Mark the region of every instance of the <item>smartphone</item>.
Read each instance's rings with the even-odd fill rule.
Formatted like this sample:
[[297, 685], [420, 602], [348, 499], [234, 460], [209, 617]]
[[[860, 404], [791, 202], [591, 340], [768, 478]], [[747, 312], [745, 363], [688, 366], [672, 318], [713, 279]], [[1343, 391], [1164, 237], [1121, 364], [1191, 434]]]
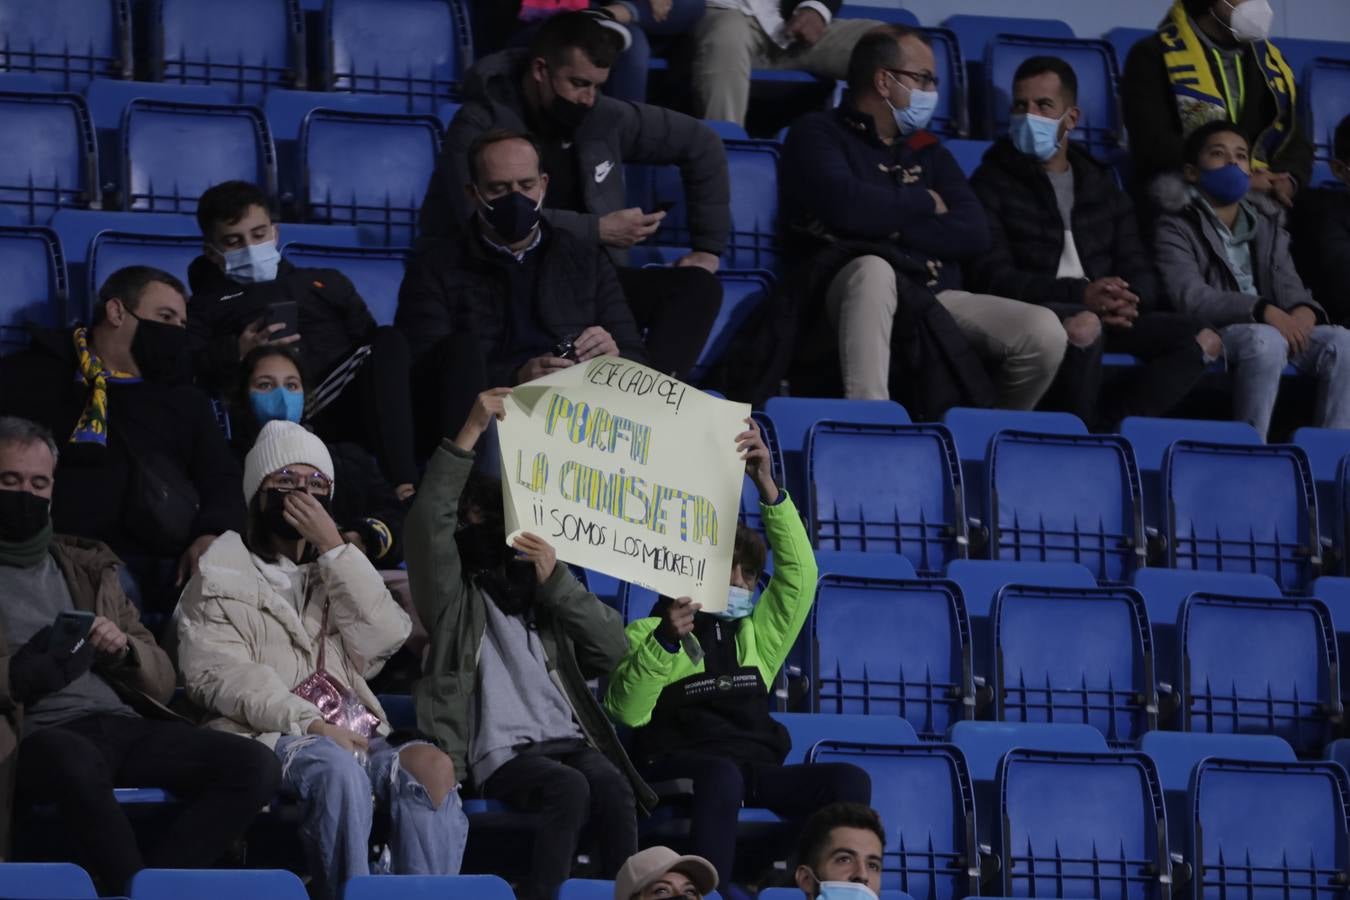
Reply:
[[654, 212], [668, 213], [679, 203], [676, 201], [670, 200], [666, 200], [657, 203], [654, 208]]
[[57, 616], [50, 635], [48, 645], [51, 651], [57, 653], [74, 654], [83, 646], [94, 624], [96, 614], [86, 611], [63, 611]]
[[273, 341], [299, 333], [298, 321], [299, 313], [297, 301], [277, 301], [268, 305], [266, 315], [266, 324], [270, 325], [279, 323], [285, 327], [272, 333], [268, 339]]

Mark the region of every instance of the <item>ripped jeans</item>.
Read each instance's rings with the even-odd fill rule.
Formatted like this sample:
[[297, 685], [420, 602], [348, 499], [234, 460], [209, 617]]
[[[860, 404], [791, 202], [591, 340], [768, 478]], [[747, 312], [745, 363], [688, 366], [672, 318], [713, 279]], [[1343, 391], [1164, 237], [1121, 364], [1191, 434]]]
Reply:
[[302, 818], [300, 832], [313, 880], [311, 896], [334, 899], [348, 878], [370, 873], [369, 846], [375, 803], [389, 810], [390, 822], [388, 872], [395, 874], [458, 874], [467, 838], [468, 824], [457, 789], [446, 796], [439, 808], [433, 808], [425, 787], [399, 765], [399, 750], [422, 742], [411, 742], [392, 748], [384, 738], [372, 739], [364, 762], [325, 736], [282, 736], [275, 746], [281, 760], [283, 790], [299, 795]]

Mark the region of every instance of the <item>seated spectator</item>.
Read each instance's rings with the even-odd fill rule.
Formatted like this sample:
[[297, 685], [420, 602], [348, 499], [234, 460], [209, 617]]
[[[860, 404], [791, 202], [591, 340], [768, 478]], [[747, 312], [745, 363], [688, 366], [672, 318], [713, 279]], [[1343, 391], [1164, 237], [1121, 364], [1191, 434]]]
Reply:
[[[743, 805], [769, 808], [784, 816], [801, 818], [834, 801], [870, 802], [871, 781], [863, 770], [848, 764], [782, 765], [791, 744], [786, 728], [770, 716], [770, 691], [809, 614], [816, 592], [817, 571], [812, 547], [795, 505], [771, 478], [770, 457], [757, 424], [748, 418], [749, 429], [737, 436], [737, 452], [756, 486], [774, 560], [774, 574], [756, 602], [755, 592], [767, 556], [764, 541], [744, 524], [737, 527], [727, 606], [724, 612], [706, 614], [687, 597], [659, 600], [650, 617], [632, 621], [627, 630], [629, 651], [609, 681], [605, 705], [619, 722], [635, 729], [632, 746], [643, 775], [650, 781], [692, 779], [690, 849], [711, 861], [724, 880], [718, 888], [725, 899], [749, 896], [730, 881], [733, 873], [738, 812]], [[720, 682], [736, 677], [735, 686], [725, 689]]]
[[[1057, 390], [1072, 411], [1087, 422], [1112, 431], [1125, 415], [1163, 416], [1175, 407], [1203, 375], [1206, 365], [1222, 355], [1222, 343], [1217, 333], [1185, 315], [1158, 311], [1157, 277], [1139, 235], [1133, 204], [1118, 186], [1111, 170], [1068, 139], [1079, 119], [1076, 73], [1065, 61], [1052, 57], [1034, 57], [1023, 62], [1013, 77], [1011, 134], [996, 141], [970, 182], [989, 216], [992, 248], [969, 264], [967, 274], [974, 289], [1048, 307], [1063, 321], [1070, 346], [1061, 368]], [[1134, 354], [1145, 364], [1100, 402], [1103, 347], [1106, 352]]]
[[462, 236], [430, 242], [410, 260], [400, 292], [396, 321], [418, 356], [426, 358], [415, 385], [419, 400], [419, 423], [434, 422], [437, 442], [464, 419], [477, 391], [494, 384], [517, 385], [605, 354], [645, 363], [649, 358], [606, 252], [542, 218], [540, 208], [551, 182], [541, 171], [539, 147], [527, 134], [492, 130], [476, 138], [469, 152], [470, 170], [464, 191], [477, 209]]
[[64, 441], [51, 513], [57, 531], [105, 542], [126, 564], [123, 586], [142, 609], [167, 613], [176, 601], [177, 589], [196, 569], [197, 560], [218, 534], [242, 527], [244, 510], [238, 496], [239, 472], [207, 397], [187, 383], [191, 367], [185, 323], [187, 312], [184, 287], [175, 277], [157, 269], [139, 266], [114, 271], [99, 291], [91, 326], [35, 332], [30, 349], [0, 359], [0, 412], [37, 420]]
[[1238, 127], [1226, 122], [1213, 122], [1199, 128], [1187, 138], [1182, 175], [1163, 176], [1154, 187], [1155, 199], [1166, 214], [1158, 221], [1155, 252], [1164, 287], [1176, 309], [1218, 328], [1233, 375], [1234, 417], [1251, 424], [1266, 438], [1284, 367], [1289, 363], [1319, 380], [1316, 425], [1333, 428], [1350, 427], [1350, 330], [1328, 324], [1326, 313], [1304, 286], [1293, 265], [1281, 207], [1263, 191], [1251, 191], [1248, 142]]
[[1274, 14], [1269, 0], [1175, 0], [1156, 33], [1133, 46], [1126, 60], [1121, 85], [1125, 124], [1129, 134], [1137, 186], [1142, 192], [1157, 175], [1178, 171], [1184, 163], [1183, 150], [1187, 135], [1210, 121], [1232, 121], [1251, 148], [1252, 190], [1269, 194], [1287, 208], [1311, 176], [1313, 149], [1296, 117], [1297, 101], [1296, 76], [1269, 38]]
[[201, 560], [201, 569], [184, 591], [177, 615], [179, 660], [188, 697], [215, 717], [209, 727], [254, 737], [281, 759], [283, 787], [299, 797], [302, 817], [300, 832], [312, 877], [312, 897], [335, 898], [346, 879], [369, 873], [369, 841], [375, 805], [389, 810], [391, 871], [398, 874], [457, 874], [469, 827], [458, 796], [456, 771], [450, 759], [416, 731], [393, 731], [367, 683], [407, 638], [411, 625], [364, 554], [343, 540], [329, 510], [336, 486], [332, 461], [322, 441], [293, 422], [273, 421], [264, 426], [246, 460], [243, 489], [250, 508], [245, 532], [224, 534]]
[[1334, 132], [1331, 170], [1342, 186], [1308, 191], [1301, 199], [1294, 212], [1294, 255], [1304, 279], [1335, 324], [1350, 326], [1350, 193], [1346, 189], [1350, 184], [1350, 116], [1345, 116]]
[[[788, 257], [800, 261], [788, 281], [818, 310], [822, 296], [829, 325], [837, 332], [845, 396], [860, 399], [905, 398], [926, 407], [923, 414], [934, 417], [954, 403], [975, 404], [968, 388], [944, 402], [935, 401], [937, 365], [949, 365], [962, 384], [970, 384], [970, 348], [997, 371], [997, 404], [1010, 409], [1034, 408], [1054, 378], [1065, 351], [1066, 336], [1057, 316], [1047, 308], [996, 296], [963, 291], [960, 264], [976, 259], [990, 248], [986, 214], [954, 158], [926, 128], [937, 99], [933, 52], [924, 33], [902, 26], [884, 26], [859, 40], [849, 64], [848, 92], [837, 109], [809, 114], [793, 125], [786, 140], [781, 169], [784, 215], [790, 229]], [[928, 324], [960, 332], [935, 359], [905, 365], [911, 354], [892, 353], [893, 328], [903, 315], [924, 315]], [[932, 302], [933, 295], [950, 317], [907, 313], [905, 306]], [[983, 380], [983, 369], [976, 363], [974, 375]]]
[[431, 734], [482, 794], [537, 816], [525, 880], [516, 887], [520, 900], [550, 900], [570, 872], [583, 828], [590, 834], [599, 877], [612, 879], [637, 848], [636, 807], [651, 810], [657, 799], [635, 771], [586, 680], [610, 675], [627, 650], [621, 616], [580, 585], [546, 540], [525, 532], [507, 546], [500, 487], [467, 491], [476, 443], [490, 423], [505, 416], [503, 401], [509, 387], [481, 393], [458, 435], [435, 451], [408, 521], [406, 548], [414, 599], [424, 622], [433, 623], [428, 671], [415, 690], [419, 727]]
[[[401, 501], [413, 494], [417, 477], [411, 407], [408, 397], [409, 368], [408, 349], [402, 334], [390, 327], [378, 327], [354, 285], [337, 270], [298, 268], [279, 257], [280, 227], [273, 222], [265, 193], [248, 182], [230, 181], [213, 186], [198, 199], [197, 219], [203, 235], [204, 251], [188, 268], [192, 295], [188, 324], [201, 382], [221, 394], [237, 382], [240, 361], [256, 346], [294, 345], [307, 370], [320, 380], [309, 393], [303, 417], [327, 441], [357, 442], [373, 453]], [[277, 318], [290, 303], [292, 332]]]
[[878, 897], [881, 889], [885, 835], [884, 828], [876, 811], [864, 805], [849, 803], [836, 803], [822, 809], [808, 820], [799, 843], [796, 859], [795, 881], [808, 900], [865, 900]]
[[[90, 872], [104, 894], [126, 894], [131, 876], [144, 867], [206, 867], [215, 863], [274, 794], [280, 779], [280, 765], [262, 748], [234, 736], [194, 728], [165, 707], [174, 690], [175, 673], [167, 656], [147, 631], [118, 583], [119, 561], [104, 543], [54, 534], [49, 512], [59, 451], [48, 430], [17, 417], [0, 417], [0, 708], [0, 761], [12, 778], [0, 790], [0, 844], [8, 848], [16, 788], [19, 806], [55, 804], [72, 853]], [[116, 787], [164, 788], [180, 799], [154, 844], [142, 851], [125, 810], [114, 797]]]
[[[450, 125], [421, 212], [422, 235], [437, 238], [465, 229], [481, 203], [462, 186], [471, 182], [469, 156], [475, 140], [486, 132], [501, 129], [535, 135], [541, 146], [541, 166], [550, 181], [542, 215], [556, 231], [569, 233], [585, 251], [602, 246], [618, 267], [619, 286], [645, 336], [651, 367], [683, 378], [697, 360], [721, 305], [721, 284], [715, 276], [730, 230], [729, 189], [725, 151], [716, 133], [695, 119], [663, 108], [604, 97], [598, 92], [609, 76], [619, 44], [612, 33], [584, 14], [566, 13], [551, 17], [537, 32], [528, 50], [506, 51], [480, 59], [465, 79], [463, 104]], [[679, 166], [691, 233], [691, 250], [669, 268], [626, 267], [627, 249], [655, 235], [666, 213], [627, 206], [624, 167], [634, 163]]]
[[718, 873], [709, 861], [701, 857], [689, 855], [682, 856], [665, 846], [653, 846], [633, 855], [626, 861], [615, 879], [614, 900], [700, 900], [714, 891], [718, 882]]
[[873, 20], [835, 18], [844, 0], [707, 0], [707, 11], [694, 30], [693, 86], [697, 113], [703, 118], [744, 124], [749, 100], [752, 68], [803, 71], [832, 82], [846, 78], [850, 55], [861, 36], [882, 23]]

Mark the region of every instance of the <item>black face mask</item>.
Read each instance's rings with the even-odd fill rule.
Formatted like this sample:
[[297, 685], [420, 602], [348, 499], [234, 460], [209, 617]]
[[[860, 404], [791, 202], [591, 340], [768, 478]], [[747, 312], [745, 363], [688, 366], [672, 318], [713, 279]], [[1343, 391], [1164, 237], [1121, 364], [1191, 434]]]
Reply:
[[536, 569], [532, 561], [512, 558], [491, 569], [481, 572], [476, 579], [480, 589], [484, 590], [502, 612], [508, 616], [526, 614], [532, 607], [538, 585]]
[[567, 99], [557, 93], [547, 107], [548, 114], [559, 126], [568, 132], [573, 132], [580, 127], [591, 111], [593, 107]]
[[50, 520], [50, 501], [27, 491], [0, 490], [0, 541], [8, 543], [18, 543], [30, 540], [46, 528]]
[[471, 575], [483, 571], [497, 568], [515, 554], [505, 543], [505, 534], [500, 523], [494, 524], [484, 522], [465, 526], [458, 530], [455, 536], [462, 565], [465, 571]]
[[142, 376], [147, 381], [173, 384], [189, 380], [191, 373], [191, 358], [186, 328], [139, 317], [127, 310], [139, 322], [130, 349]]
[[[285, 496], [291, 492], [273, 488], [266, 490], [266, 504], [262, 511], [263, 519], [269, 532], [283, 540], [292, 541], [301, 539], [301, 533], [284, 518]], [[330, 511], [331, 497], [311, 495], [326, 511]]]
[[520, 192], [514, 191], [489, 201], [483, 198], [483, 202], [488, 205], [480, 207], [480, 216], [505, 243], [514, 244], [525, 239], [539, 223], [541, 201], [537, 202]]

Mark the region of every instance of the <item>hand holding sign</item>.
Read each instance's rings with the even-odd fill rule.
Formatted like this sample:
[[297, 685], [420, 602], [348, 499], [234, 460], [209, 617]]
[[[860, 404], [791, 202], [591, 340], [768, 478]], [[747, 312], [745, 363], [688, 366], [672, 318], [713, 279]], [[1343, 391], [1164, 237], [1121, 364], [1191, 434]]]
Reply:
[[750, 429], [739, 434], [736, 439], [739, 456], [744, 461], [746, 474], [752, 479], [759, 491], [761, 502], [771, 505], [778, 501], [779, 489], [773, 479], [770, 453], [763, 440], [761, 429], [751, 417], [744, 420]]
[[520, 535], [512, 542], [512, 546], [526, 559], [534, 564], [538, 581], [542, 585], [551, 577], [556, 567], [556, 553], [553, 547], [545, 540], [526, 531]]
[[506, 415], [504, 400], [513, 390], [508, 387], [492, 388], [478, 395], [468, 417], [454, 441], [455, 445], [466, 451], [471, 451], [494, 418], [499, 421], [504, 420]]
[[701, 609], [700, 605], [694, 602], [688, 597], [681, 597], [671, 601], [667, 607], [658, 630], [660, 638], [671, 644], [678, 643], [686, 636], [693, 632], [695, 620], [695, 613]]

